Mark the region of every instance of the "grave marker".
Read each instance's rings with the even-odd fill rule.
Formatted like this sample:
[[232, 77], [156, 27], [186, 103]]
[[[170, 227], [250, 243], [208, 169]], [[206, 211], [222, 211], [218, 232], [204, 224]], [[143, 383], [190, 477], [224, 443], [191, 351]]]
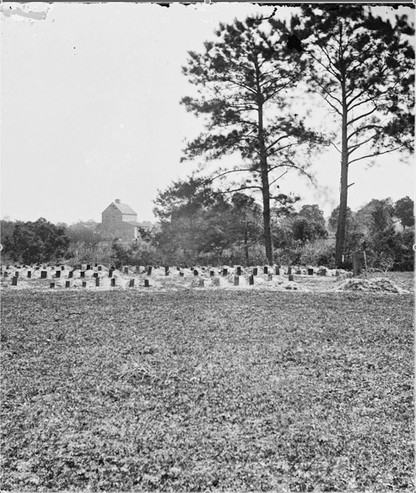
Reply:
[[228, 274], [228, 270], [227, 268], [223, 268], [222, 273], [223, 276], [227, 276]]
[[235, 276], [234, 277], [234, 286], [239, 286], [239, 276], [237, 275]]
[[68, 274], [68, 278], [70, 279], [73, 278], [74, 272], [72, 271], [71, 270]]
[[113, 275], [113, 269], [110, 269], [108, 274], [108, 278], [109, 276], [111, 278]]
[[289, 274], [288, 279], [290, 281], [294, 281], [294, 275], [293, 274]]
[[237, 266], [236, 274], [237, 276], [241, 276], [242, 275], [242, 271], [241, 266]]
[[270, 272], [268, 275], [268, 281], [272, 281], [273, 277], [273, 276]]
[[85, 271], [80, 271], [80, 278], [85, 278]]
[[65, 288], [70, 288], [70, 281], [67, 280], [65, 283]]
[[309, 275], [313, 275], [314, 273], [314, 269], [312, 268], [308, 268], [307, 270], [307, 274]]
[[97, 276], [95, 279], [95, 283], [96, 287], [99, 287], [100, 285], [100, 280]]
[[266, 266], [264, 266], [263, 270], [264, 274], [268, 274], [268, 267]]
[[147, 270], [147, 275], [150, 276], [152, 272], [152, 266], [149, 266]]
[[259, 268], [255, 267], [254, 266], [252, 274], [253, 276], [257, 276], [258, 274], [258, 269]]
[[28, 271], [27, 274], [27, 278], [29, 278], [30, 280], [31, 276], [31, 271]]
[[200, 278], [198, 283], [198, 287], [199, 287], [203, 288], [204, 286], [204, 279], [202, 278]]
[[193, 271], [194, 276], [198, 276], [199, 274], [197, 270], [195, 268]]
[[129, 269], [126, 265], [123, 269], [123, 273], [128, 275], [129, 273]]
[[117, 279], [113, 278], [111, 280], [111, 287], [115, 287], [116, 285], [116, 280]]
[[102, 271], [102, 266], [98, 266], [97, 269], [98, 267], [98, 271]]
[[57, 270], [55, 276], [56, 278], [60, 278], [61, 276], [61, 271], [59, 270]]
[[87, 287], [87, 282], [85, 281], [82, 282], [82, 287], [85, 288]]
[[54, 289], [55, 287], [55, 282], [51, 282], [50, 285], [50, 289]]
[[99, 276], [98, 272], [94, 272], [93, 275], [94, 278], [98, 278]]
[[165, 266], [165, 276], [168, 276], [169, 274], [169, 266]]
[[41, 279], [46, 279], [47, 277], [47, 271], [41, 271]]
[[12, 286], [17, 286], [18, 279], [19, 278], [15, 276], [13, 277], [12, 278]]
[[254, 274], [253, 274], [249, 276], [249, 285], [254, 285]]
[[130, 279], [129, 283], [129, 287], [134, 287], [135, 281], [134, 279]]
[[149, 287], [150, 285], [149, 281], [150, 280], [146, 279], [144, 281], [144, 287]]
[[275, 275], [280, 275], [280, 268], [279, 267], [275, 267]]
[[91, 269], [91, 265], [89, 264], [86, 265], [86, 270], [90, 270]]

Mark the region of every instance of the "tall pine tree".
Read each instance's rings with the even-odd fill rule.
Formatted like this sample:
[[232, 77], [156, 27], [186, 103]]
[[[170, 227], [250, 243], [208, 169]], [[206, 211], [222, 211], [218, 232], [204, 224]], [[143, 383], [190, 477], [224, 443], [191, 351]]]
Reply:
[[[351, 164], [362, 161], [367, 162], [380, 155], [397, 150], [407, 152], [413, 152], [414, 56], [414, 51], [407, 38], [415, 33], [405, 16], [397, 16], [393, 27], [389, 20], [373, 15], [370, 7], [359, 5], [301, 5], [301, 15], [291, 19], [291, 37], [297, 41], [294, 59], [301, 53], [303, 62], [307, 64], [310, 87], [321, 95], [339, 122], [339, 140], [332, 143], [340, 153], [341, 176], [339, 213], [336, 237], [336, 263], [341, 265], [344, 248], [347, 213], [349, 168]], [[272, 26], [279, 30], [279, 21], [271, 20]]]
[[273, 265], [273, 252], [270, 222], [271, 216], [271, 202], [276, 195], [278, 180], [290, 170], [307, 173], [308, 159], [311, 149], [319, 143], [318, 135], [306, 128], [303, 120], [291, 110], [290, 92], [302, 77], [302, 62], [294, 59], [287, 47], [287, 32], [284, 24], [278, 21], [272, 33], [269, 24], [260, 17], [249, 17], [244, 22], [236, 20], [230, 25], [221, 24], [216, 33], [215, 41], [205, 43], [203, 53], [190, 52], [187, 66], [183, 68], [183, 72], [198, 91], [198, 97], [185, 97], [182, 101], [188, 111], [205, 116], [205, 132], [188, 144], [184, 152], [184, 159], [194, 159], [204, 155], [206, 160], [217, 160], [227, 155], [236, 155], [239, 164], [226, 167], [217, 167], [211, 178], [238, 177], [227, 190], [233, 192], [244, 190], [261, 192], [262, 201], [264, 237], [266, 256], [268, 263]]

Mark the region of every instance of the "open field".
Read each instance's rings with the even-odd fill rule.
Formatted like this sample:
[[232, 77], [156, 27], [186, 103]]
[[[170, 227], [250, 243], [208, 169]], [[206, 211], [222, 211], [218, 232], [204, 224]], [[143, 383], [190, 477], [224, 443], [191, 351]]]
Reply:
[[132, 290], [97, 291], [87, 290], [6, 290], [2, 293], [2, 475], [0, 489], [10, 491], [104, 490], [109, 491], [392, 491], [413, 491], [413, 296], [388, 294], [193, 290], [156, 292]]

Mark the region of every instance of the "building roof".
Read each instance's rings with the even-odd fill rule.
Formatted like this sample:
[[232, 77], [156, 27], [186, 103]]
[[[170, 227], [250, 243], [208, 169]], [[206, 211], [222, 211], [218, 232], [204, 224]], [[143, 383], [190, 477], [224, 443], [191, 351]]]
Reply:
[[119, 211], [123, 214], [137, 215], [137, 214], [128, 204], [122, 203], [117, 199], [110, 205], [113, 205], [117, 207]]

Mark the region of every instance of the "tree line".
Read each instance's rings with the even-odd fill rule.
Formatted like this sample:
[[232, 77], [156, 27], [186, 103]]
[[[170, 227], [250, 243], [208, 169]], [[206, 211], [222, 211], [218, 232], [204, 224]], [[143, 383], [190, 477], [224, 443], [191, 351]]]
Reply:
[[[252, 197], [237, 191], [229, 198], [203, 179], [194, 178], [175, 182], [156, 196], [154, 212], [159, 222], [152, 228], [141, 228], [140, 239], [127, 244], [105, 235], [100, 224], [93, 221], [81, 222], [69, 226], [62, 224], [55, 225], [44, 219], [31, 222], [1, 220], [2, 262], [30, 264], [39, 263], [66, 262], [74, 265], [97, 262], [118, 267], [125, 265], [175, 265], [179, 266], [236, 264], [241, 265], [262, 265], [268, 262], [263, 240], [262, 208]], [[380, 200], [374, 199], [356, 211], [347, 210], [345, 247], [342, 267], [351, 268], [352, 254], [355, 250], [365, 251], [368, 267], [377, 269], [412, 270], [414, 266], [413, 246], [414, 240], [414, 221], [413, 202], [408, 196], [394, 202], [390, 199]], [[278, 264], [292, 264], [336, 266], [335, 236], [339, 217], [339, 207], [335, 208], [327, 220], [317, 204], [305, 204], [295, 210], [299, 197], [283, 198], [271, 211], [271, 235], [274, 258]]]

